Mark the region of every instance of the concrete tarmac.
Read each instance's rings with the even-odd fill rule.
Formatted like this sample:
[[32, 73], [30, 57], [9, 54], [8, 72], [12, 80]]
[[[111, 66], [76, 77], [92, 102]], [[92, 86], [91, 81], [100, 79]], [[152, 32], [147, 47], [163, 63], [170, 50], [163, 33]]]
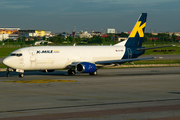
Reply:
[[19, 78], [17, 73], [11, 73], [10, 77], [6, 78], [6, 72], [0, 72], [0, 120], [57, 120], [61, 119], [76, 120], [101, 120], [105, 119], [112, 120], [173, 120], [180, 120], [180, 67], [157, 67], [155, 68], [133, 68], [111, 69], [100, 69], [97, 76], [90, 76], [87, 74], [78, 74], [74, 76], [67, 76], [67, 71], [56, 71], [52, 73], [43, 73], [34, 71], [30, 72], [25, 72], [25, 78]]

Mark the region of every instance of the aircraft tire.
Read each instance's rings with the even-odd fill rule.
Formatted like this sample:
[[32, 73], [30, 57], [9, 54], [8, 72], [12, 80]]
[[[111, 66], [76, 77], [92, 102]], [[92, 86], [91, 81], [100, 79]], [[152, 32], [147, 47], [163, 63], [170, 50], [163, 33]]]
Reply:
[[9, 69], [8, 67], [6, 71], [7, 73], [6, 77], [9, 77], [9, 72], [10, 74]]
[[96, 76], [97, 75], [97, 71], [96, 71], [92, 73], [89, 73], [89, 75], [93, 75]]
[[71, 76], [76, 74], [75, 70], [70, 70], [72, 69], [68, 70], [68, 75], [72, 75]]
[[22, 78], [24, 77], [24, 74], [23, 73], [19, 73], [19, 77]]
[[6, 77], [9, 77], [9, 73], [7, 73]]

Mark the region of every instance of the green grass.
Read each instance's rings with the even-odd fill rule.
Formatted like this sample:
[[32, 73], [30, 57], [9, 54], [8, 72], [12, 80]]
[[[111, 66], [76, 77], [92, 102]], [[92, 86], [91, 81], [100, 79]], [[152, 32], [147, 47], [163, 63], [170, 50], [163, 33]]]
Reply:
[[7, 68], [4, 64], [0, 63], [0, 68]]
[[[180, 60], [140, 60], [142, 61], [138, 61], [132, 62], [137, 65], [142, 64], [180, 64]], [[133, 65], [130, 63], [124, 63], [126, 64], [122, 64], [125, 65]]]
[[9, 55], [12, 51], [19, 49], [20, 48], [14, 47], [10, 48], [6, 47], [8, 48], [0, 48], [0, 57], [5, 57]]
[[[172, 46], [174, 47], [170, 47], [160, 48], [156, 49], [146, 50], [144, 55], [167, 55], [165, 54], [170, 55], [176, 55], [180, 54], [180, 47], [176, 46]], [[164, 52], [154, 52], [154, 50], [166, 50], [168, 51]], [[149, 46], [146, 48], [154, 47], [156, 46]], [[167, 50], [169, 50], [176, 50], [171, 52], [169, 51]]]
[[[156, 49], [146, 50], [145, 54], [143, 55], [164, 55], [168, 54], [171, 55], [169, 54], [174, 55], [180, 54], [180, 43], [176, 42], [174, 43], [173, 42], [173, 46], [174, 45], [176, 46], [168, 47], [160, 48]], [[171, 44], [171, 42], [167, 42], [163, 44], [163, 43], [158, 42], [158, 43], [153, 44], [149, 42], [145, 42], [144, 44], [143, 42], [143, 47], [149, 48], [153, 47], [164, 46], [172, 45], [172, 42]], [[152, 52], [155, 50], [168, 50], [165, 52]], [[169, 50], [173, 50], [172, 49], [176, 51], [172, 52], [167, 51]]]

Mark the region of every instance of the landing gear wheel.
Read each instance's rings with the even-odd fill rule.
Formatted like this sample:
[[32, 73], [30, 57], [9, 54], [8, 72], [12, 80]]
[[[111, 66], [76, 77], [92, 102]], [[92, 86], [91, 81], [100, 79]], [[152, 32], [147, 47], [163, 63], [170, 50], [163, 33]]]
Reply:
[[68, 70], [68, 75], [75, 75], [76, 74], [75, 70], [70, 70], [72, 69]]
[[9, 77], [9, 73], [7, 73], [6, 77]]
[[9, 77], [9, 72], [10, 74], [9, 69], [8, 67], [6, 71], [7, 73], [6, 77]]
[[97, 75], [97, 71], [96, 71], [92, 73], [89, 73], [89, 75], [95, 75], [96, 76]]
[[22, 78], [24, 77], [24, 74], [23, 73], [19, 73], [19, 77]]

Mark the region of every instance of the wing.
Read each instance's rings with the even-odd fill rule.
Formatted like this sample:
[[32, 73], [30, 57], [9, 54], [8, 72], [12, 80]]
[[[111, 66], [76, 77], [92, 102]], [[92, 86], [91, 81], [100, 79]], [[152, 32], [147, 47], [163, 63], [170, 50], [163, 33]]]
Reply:
[[80, 62], [72, 62], [72, 63], [66, 66], [65, 69], [75, 69], [75, 66]]
[[149, 48], [138, 48], [137, 51], [141, 51], [153, 49], [161, 48], [166, 47], [171, 47], [176, 45], [169, 45], [167, 46], [162, 46]]
[[96, 64], [106, 65], [115, 64], [122, 64], [128, 62], [136, 61], [143, 60], [153, 59], [156, 57], [152, 57], [150, 58], [146, 58], [132, 59], [126, 59], [116, 60], [102, 61], [98, 61], [94, 63]]
[[[103, 61], [89, 62], [90, 63], [102, 65], [106, 65], [117, 64], [122, 64], [128, 62], [136, 61], [143, 60], [153, 59], [157, 57], [152, 57], [150, 58], [144, 58], [132, 59], [128, 59], [114, 60]], [[75, 69], [75, 68], [77, 64], [82, 62], [83, 61], [79, 62], [72, 62], [71, 64], [67, 65], [65, 69]]]

